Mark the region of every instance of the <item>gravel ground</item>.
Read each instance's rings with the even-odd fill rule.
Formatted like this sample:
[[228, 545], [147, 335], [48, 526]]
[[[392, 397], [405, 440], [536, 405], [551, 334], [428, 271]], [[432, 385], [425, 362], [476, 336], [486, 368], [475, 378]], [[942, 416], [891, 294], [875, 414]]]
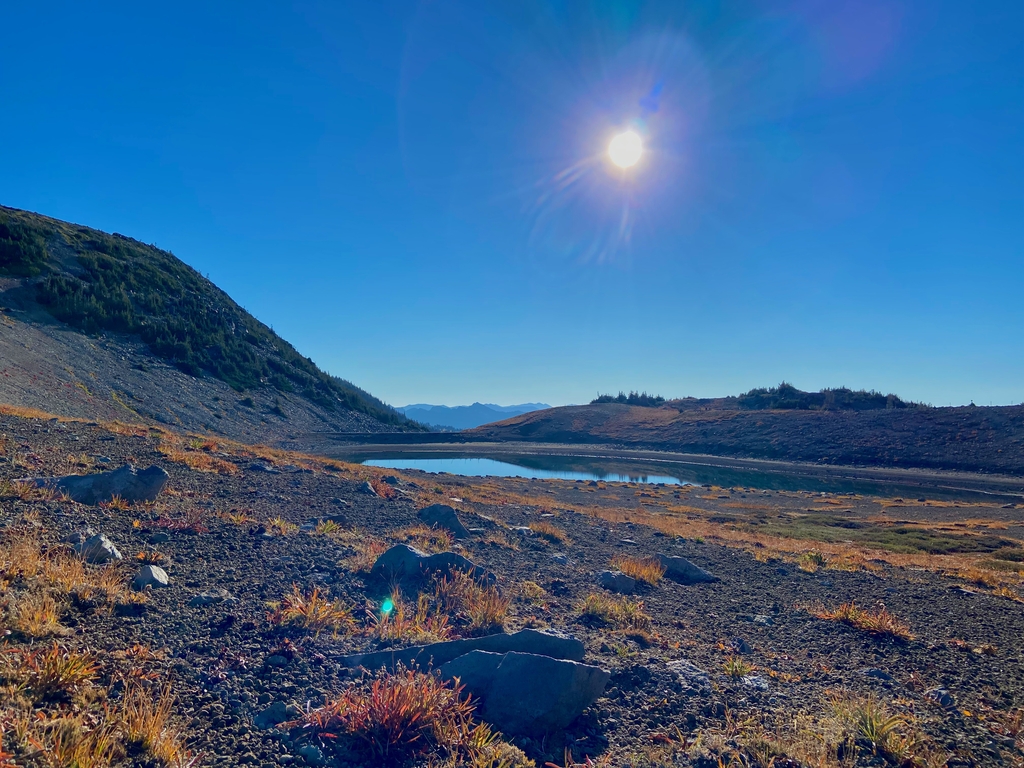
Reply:
[[[256, 728], [252, 719], [274, 702], [316, 707], [353, 684], [353, 673], [337, 663], [341, 655], [376, 648], [376, 641], [363, 633], [342, 637], [285, 630], [268, 620], [267, 602], [279, 600], [296, 584], [305, 589], [317, 585], [353, 607], [358, 618], [383, 595], [347, 563], [367, 534], [384, 539], [415, 522], [417, 509], [430, 499], [458, 507], [477, 536], [458, 546], [468, 558], [494, 572], [513, 601], [505, 627], [548, 626], [572, 633], [585, 642], [588, 661], [614, 673], [605, 694], [567, 730], [541, 741], [515, 740], [537, 763], [606, 758], [608, 765], [716, 765], [742, 753], [747, 765], [766, 765], [751, 757], [755, 732], [775, 738], [775, 766], [805, 764], [795, 741], [832, 738], [837, 700], [877, 697], [921, 735], [917, 764], [969, 766], [1022, 764], [1021, 746], [999, 720], [1024, 705], [1023, 604], [930, 572], [880, 565], [875, 572], [822, 569], [812, 574], [779, 559], [762, 562], [743, 550], [675, 537], [632, 523], [615, 524], [572, 510], [580, 483], [488, 479], [520, 500], [530, 492], [548, 504], [466, 502], [474, 480], [401, 472], [391, 501], [358, 490], [370, 469], [277, 458], [274, 473], [259, 468], [270, 464], [244, 456], [221, 456], [239, 468], [235, 474], [207, 474], [167, 461], [157, 449], [157, 436], [109, 435], [101, 427], [0, 417], [0, 481], [64, 469], [69, 454], [89, 456], [97, 469], [131, 460], [143, 467], [155, 463], [171, 473], [168, 489], [153, 508], [103, 509], [66, 502], [0, 499], [0, 522], [10, 533], [35, 526], [51, 548], [87, 524], [110, 537], [128, 560], [151, 548], [169, 557], [170, 588], [154, 591], [144, 605], [106, 612], [71, 603], [61, 616], [69, 645], [102, 651], [107, 663], [117, 666], [115, 652], [141, 643], [158, 653], [153, 665], [174, 685], [179, 718], [194, 749], [208, 766], [306, 764], [287, 733]], [[687, 586], [666, 580], [637, 594], [652, 625], [642, 634], [583, 623], [578, 608], [614, 555], [679, 554], [721, 578], [716, 583]], [[851, 601], [865, 607], [883, 605], [910, 626], [914, 640], [880, 639], [854, 628], [814, 617], [813, 610]], [[280, 518], [295, 524], [342, 513], [359, 536], [306, 533], [266, 536], [268, 519]], [[832, 757], [857, 765], [896, 765], [859, 740]], [[588, 504], [651, 492], [636, 485], [587, 489]], [[188, 605], [197, 593], [223, 587], [235, 599], [201, 608]], [[544, 520], [564, 532], [567, 541], [551, 541], [518, 528]], [[726, 492], [701, 504], [727, 512], [740, 495]], [[811, 495], [772, 495], [819, 512]], [[730, 658], [749, 665], [746, 676], [730, 677], [724, 670]], [[543, 589], [528, 600], [521, 585], [529, 580]], [[174, 530], [181, 519], [199, 523], [196, 531]], [[232, 511], [254, 521], [236, 525], [226, 515]], [[17, 597], [20, 581], [13, 577], [5, 598]], [[345, 751], [349, 765], [375, 765]], [[704, 673], [678, 674], [680, 660]], [[6, 640], [11, 648], [30, 642], [13, 634]], [[126, 581], [138, 569], [124, 564]]]

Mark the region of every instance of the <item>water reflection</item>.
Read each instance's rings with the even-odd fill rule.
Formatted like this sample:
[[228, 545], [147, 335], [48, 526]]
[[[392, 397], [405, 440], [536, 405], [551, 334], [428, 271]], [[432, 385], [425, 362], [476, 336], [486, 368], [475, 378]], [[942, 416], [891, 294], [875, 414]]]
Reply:
[[406, 458], [402, 459], [372, 459], [362, 462], [367, 465], [395, 469], [415, 469], [431, 472], [444, 472], [466, 476], [484, 476], [517, 477], [536, 479], [593, 480], [612, 482], [634, 482], [650, 484], [687, 485], [691, 483], [672, 476], [656, 474], [622, 473], [614, 471], [597, 471], [562, 469], [549, 469], [524, 466], [487, 458]]

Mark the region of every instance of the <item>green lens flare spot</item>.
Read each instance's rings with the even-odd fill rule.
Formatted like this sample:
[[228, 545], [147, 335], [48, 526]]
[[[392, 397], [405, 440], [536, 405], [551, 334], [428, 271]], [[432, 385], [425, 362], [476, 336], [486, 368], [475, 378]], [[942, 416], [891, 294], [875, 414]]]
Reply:
[[386, 598], [383, 602], [381, 606], [381, 611], [384, 615], [388, 615], [393, 611], [394, 607], [394, 601], [390, 598]]

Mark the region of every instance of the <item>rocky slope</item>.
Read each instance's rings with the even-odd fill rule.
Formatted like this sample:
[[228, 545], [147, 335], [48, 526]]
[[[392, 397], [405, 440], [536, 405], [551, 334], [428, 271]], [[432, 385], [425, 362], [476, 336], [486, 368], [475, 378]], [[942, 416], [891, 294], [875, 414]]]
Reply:
[[251, 441], [269, 442], [293, 432], [338, 431], [376, 432], [419, 428], [400, 414], [352, 384], [324, 373], [203, 277], [169, 253], [131, 239], [0, 206], [0, 402], [82, 418], [154, 422]]

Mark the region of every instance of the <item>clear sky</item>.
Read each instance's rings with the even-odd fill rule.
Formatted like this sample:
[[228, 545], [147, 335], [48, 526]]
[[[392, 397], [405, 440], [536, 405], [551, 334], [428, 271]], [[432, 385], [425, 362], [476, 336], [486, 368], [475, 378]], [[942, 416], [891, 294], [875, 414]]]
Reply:
[[[669, 396], [730, 394], [787, 380], [806, 390], [839, 385], [872, 388], [936, 404], [1024, 402], [1024, 4], [1019, 0], [745, 0], [689, 2], [486, 2], [41, 2], [6, 4], [0, 50], [0, 202], [153, 242], [200, 270], [316, 362], [392, 403], [583, 402], [604, 391], [643, 389]], [[627, 127], [642, 135], [645, 155], [626, 173], [607, 162], [608, 141]]]

